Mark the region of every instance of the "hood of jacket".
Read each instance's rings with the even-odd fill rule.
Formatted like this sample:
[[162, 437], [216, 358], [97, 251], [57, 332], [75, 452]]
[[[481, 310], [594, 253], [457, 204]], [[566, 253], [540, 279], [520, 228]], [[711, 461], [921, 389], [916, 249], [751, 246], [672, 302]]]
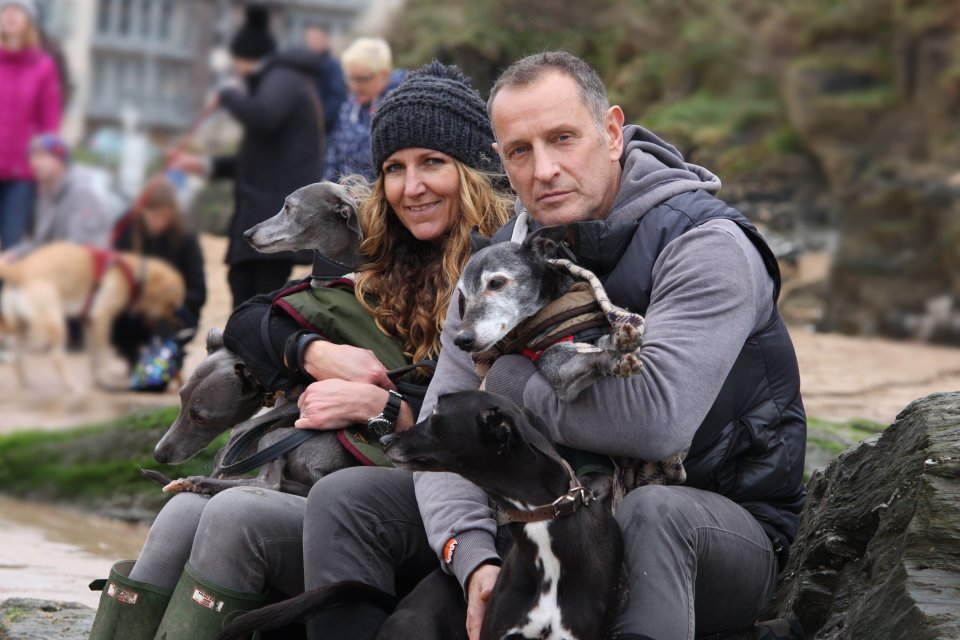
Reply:
[[622, 171], [618, 195], [606, 219], [612, 223], [639, 219], [654, 207], [674, 196], [687, 192], [702, 190], [714, 195], [719, 191], [721, 184], [719, 177], [703, 167], [687, 163], [677, 149], [645, 128], [635, 125], [628, 125], [623, 128], [624, 146], [621, 162]]
[[317, 53], [304, 47], [297, 47], [277, 52], [265, 60], [259, 73], [263, 73], [274, 67], [287, 67], [312, 77], [320, 75], [323, 71], [324, 58], [322, 54]]

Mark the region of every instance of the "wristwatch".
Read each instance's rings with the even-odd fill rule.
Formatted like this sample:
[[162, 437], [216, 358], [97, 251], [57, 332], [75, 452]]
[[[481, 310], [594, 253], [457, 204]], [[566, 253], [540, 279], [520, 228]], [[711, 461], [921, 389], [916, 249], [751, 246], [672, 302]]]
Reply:
[[368, 428], [375, 436], [379, 438], [394, 432], [396, 427], [396, 421], [400, 412], [403, 396], [394, 390], [388, 390], [388, 398], [383, 410], [377, 415], [368, 420]]

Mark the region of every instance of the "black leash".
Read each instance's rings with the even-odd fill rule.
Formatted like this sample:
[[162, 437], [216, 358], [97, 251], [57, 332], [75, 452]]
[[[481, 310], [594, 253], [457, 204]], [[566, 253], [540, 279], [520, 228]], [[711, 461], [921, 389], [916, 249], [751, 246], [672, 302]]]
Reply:
[[[257, 441], [268, 431], [279, 426], [292, 426], [299, 416], [299, 407], [292, 402], [248, 421], [252, 426], [235, 441], [225, 453], [220, 470], [231, 475], [238, 475], [248, 472], [280, 457], [321, 432], [313, 429], [296, 429], [294, 433], [262, 450], [243, 459], [238, 459], [244, 450]], [[388, 371], [388, 377], [395, 382], [405, 374], [420, 367], [436, 368], [436, 361], [425, 360]], [[286, 420], [290, 425], [281, 425]]]

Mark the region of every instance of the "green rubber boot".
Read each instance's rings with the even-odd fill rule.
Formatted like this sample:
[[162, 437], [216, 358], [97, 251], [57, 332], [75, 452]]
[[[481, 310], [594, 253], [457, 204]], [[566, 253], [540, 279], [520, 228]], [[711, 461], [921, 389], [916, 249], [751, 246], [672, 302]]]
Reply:
[[225, 625], [238, 615], [262, 606], [266, 599], [266, 594], [250, 594], [238, 592], [215, 584], [208, 579], [199, 575], [188, 563], [174, 591], [159, 628], [156, 633], [155, 640], [214, 640]]
[[[89, 640], [153, 640], [171, 596], [171, 592], [149, 584], [130, 579], [129, 574], [134, 565], [134, 561], [117, 562], [111, 569], [110, 576], [102, 585], [102, 593]], [[96, 581], [90, 587], [94, 588], [100, 581]]]

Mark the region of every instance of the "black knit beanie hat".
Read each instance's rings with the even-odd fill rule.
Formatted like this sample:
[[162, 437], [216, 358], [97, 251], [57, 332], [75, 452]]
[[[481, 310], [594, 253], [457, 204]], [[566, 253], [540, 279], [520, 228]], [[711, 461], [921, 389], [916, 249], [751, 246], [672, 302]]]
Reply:
[[270, 15], [267, 9], [263, 5], [251, 4], [246, 9], [244, 23], [231, 40], [230, 47], [230, 53], [235, 57], [250, 60], [259, 60], [273, 53], [276, 49], [276, 44], [269, 28]]
[[373, 166], [380, 176], [384, 160], [397, 150], [412, 147], [428, 148], [443, 152], [478, 170], [496, 172], [500, 170], [499, 158], [491, 146], [494, 141], [491, 124], [484, 101], [459, 68], [453, 65], [445, 65], [435, 60], [423, 67], [408, 74], [398, 87], [388, 94], [377, 108], [371, 124], [371, 146]]

